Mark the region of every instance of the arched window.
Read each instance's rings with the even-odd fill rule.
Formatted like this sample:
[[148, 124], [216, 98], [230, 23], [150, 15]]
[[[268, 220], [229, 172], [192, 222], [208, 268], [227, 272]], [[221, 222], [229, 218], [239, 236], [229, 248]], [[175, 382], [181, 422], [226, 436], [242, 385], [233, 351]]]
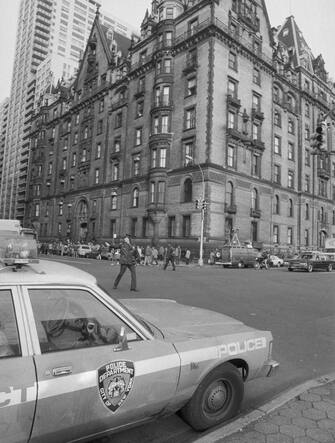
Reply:
[[259, 203], [258, 192], [256, 188], [252, 189], [251, 198], [251, 206], [253, 210], [257, 210], [259, 207]]
[[136, 207], [136, 209], [139, 205], [139, 192], [138, 188], [136, 188], [133, 190], [132, 197], [132, 207]]
[[280, 214], [280, 200], [278, 195], [275, 195], [274, 206], [274, 213], [278, 215]]
[[184, 183], [184, 192], [183, 201], [186, 202], [191, 202], [192, 200], [192, 180], [189, 178], [187, 178]]
[[229, 181], [227, 184], [226, 189], [226, 204], [228, 207], [233, 205], [234, 203], [234, 190], [232, 182]]
[[288, 215], [289, 217], [293, 217], [293, 203], [292, 199], [289, 199], [288, 204]]

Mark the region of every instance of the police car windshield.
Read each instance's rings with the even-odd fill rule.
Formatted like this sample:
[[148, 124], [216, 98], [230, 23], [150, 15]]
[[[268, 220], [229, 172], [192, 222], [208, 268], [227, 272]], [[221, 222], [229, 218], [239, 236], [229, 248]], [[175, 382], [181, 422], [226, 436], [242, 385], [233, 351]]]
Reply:
[[[153, 336], [157, 336], [164, 337], [163, 333], [162, 332], [157, 326], [152, 324], [145, 320], [140, 316], [132, 312], [119, 300], [117, 300], [117, 302], [130, 316], [135, 317], [140, 324]], [[99, 288], [103, 290], [105, 293], [109, 295], [109, 293], [102, 285], [98, 284]]]

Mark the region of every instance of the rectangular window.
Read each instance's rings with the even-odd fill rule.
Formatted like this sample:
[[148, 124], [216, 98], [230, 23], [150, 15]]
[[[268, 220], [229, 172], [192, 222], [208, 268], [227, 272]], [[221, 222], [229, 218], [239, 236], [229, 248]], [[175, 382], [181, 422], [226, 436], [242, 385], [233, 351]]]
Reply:
[[135, 155], [133, 158], [133, 175], [136, 176], [140, 174], [140, 155]]
[[169, 131], [169, 116], [167, 115], [163, 115], [161, 118], [161, 133], [168, 133]]
[[309, 246], [309, 230], [307, 229], [305, 229], [304, 234], [304, 238], [305, 246]]
[[193, 142], [186, 142], [184, 145], [184, 151], [185, 155], [184, 160], [184, 165], [187, 166], [193, 162]]
[[294, 144], [290, 142], [288, 144], [288, 160], [292, 160], [293, 162], [294, 158]]
[[151, 158], [151, 166], [152, 168], [156, 168], [157, 166], [157, 149], [152, 149]]
[[256, 221], [252, 221], [251, 224], [251, 238], [252, 242], [257, 242], [258, 240], [258, 225]]
[[112, 166], [112, 180], [115, 181], [119, 179], [119, 165], [118, 163], [114, 163]]
[[117, 234], [116, 233], [116, 221], [115, 219], [111, 219], [110, 224], [110, 234], [112, 238], [115, 238]]
[[98, 143], [96, 147], [96, 159], [100, 159], [101, 157], [101, 143]]
[[192, 108], [185, 111], [185, 128], [186, 130], [195, 128], [196, 124], [196, 113], [195, 108]]
[[273, 228], [273, 242], [274, 244], [278, 244], [280, 243], [279, 234], [279, 227], [278, 225], [274, 225]]
[[142, 224], [142, 237], [148, 237], [149, 231], [149, 221], [148, 217], [143, 217]]
[[143, 116], [144, 106], [144, 102], [142, 101], [137, 103], [136, 118], [139, 118]]
[[169, 106], [170, 104], [170, 86], [164, 86], [162, 90], [162, 105], [165, 106]]
[[309, 192], [308, 193], [310, 192], [310, 177], [309, 175], [305, 175], [305, 192]]
[[183, 216], [183, 220], [182, 229], [183, 237], [190, 237], [191, 233], [191, 219], [190, 215], [185, 215]]
[[234, 112], [230, 111], [228, 113], [228, 129], [236, 129], [237, 124], [237, 120], [236, 115]]
[[228, 81], [228, 94], [235, 98], [237, 98], [237, 82], [230, 79]]
[[309, 150], [309, 149], [306, 148], [305, 151], [305, 166], [308, 166], [308, 168], [311, 164], [311, 154]]
[[95, 184], [99, 184], [100, 172], [99, 168], [98, 170], [97, 168], [95, 171]]
[[260, 125], [259, 125], [255, 123], [253, 123], [252, 126], [252, 134], [253, 140], [260, 140]]
[[274, 165], [274, 182], [278, 184], [281, 184], [281, 169], [279, 165]]
[[287, 242], [289, 245], [293, 245], [293, 229], [292, 227], [288, 227], [287, 232]]
[[258, 68], [254, 68], [253, 73], [253, 82], [258, 85], [262, 84], [261, 83], [261, 79], [260, 70]]
[[171, 238], [176, 236], [176, 220], [175, 216], [170, 216], [168, 219], [168, 237]]
[[233, 146], [228, 146], [227, 153], [227, 166], [233, 168], [235, 168], [235, 147]]
[[172, 64], [171, 59], [164, 59], [163, 64], [163, 72], [166, 73], [171, 73], [172, 71]]
[[155, 182], [151, 182], [150, 185], [150, 203], [154, 203], [155, 202], [155, 198], [156, 186]]
[[130, 233], [132, 237], [136, 237], [137, 229], [137, 218], [132, 218], [131, 221], [131, 226], [130, 231], [131, 231]]
[[138, 146], [142, 144], [142, 128], [139, 128], [135, 129], [135, 146]]
[[165, 168], [166, 166], [166, 148], [161, 148], [159, 151], [160, 156], [159, 157], [159, 167]]
[[259, 177], [260, 175], [260, 164], [261, 158], [259, 155], [255, 154], [252, 155], [251, 164], [251, 175]]
[[274, 139], [274, 153], [280, 155], [281, 155], [281, 138], [279, 136], [275, 136]]
[[292, 189], [293, 187], [294, 189], [294, 172], [292, 171], [288, 171], [288, 187]]
[[120, 152], [121, 146], [121, 140], [119, 139], [115, 139], [114, 142], [114, 152]]
[[162, 205], [165, 201], [165, 183], [164, 181], [160, 181], [159, 183], [158, 181], [158, 203], [162, 203]]
[[259, 95], [255, 94], [253, 94], [252, 97], [252, 108], [256, 111], [260, 111], [261, 109], [261, 97]]
[[122, 112], [120, 112], [116, 114], [115, 119], [115, 128], [120, 128], [122, 125]]
[[103, 112], [104, 110], [104, 99], [101, 99], [100, 103], [99, 101], [99, 112]]
[[231, 52], [229, 54], [228, 64], [229, 68], [233, 69], [233, 70], [237, 71], [237, 55], [235, 53]]
[[97, 133], [98, 135], [102, 134], [103, 126], [103, 121], [101, 120], [99, 120], [97, 124]]
[[191, 96], [196, 94], [196, 77], [190, 77], [192, 78], [188, 78], [187, 81], [186, 94], [187, 96]]

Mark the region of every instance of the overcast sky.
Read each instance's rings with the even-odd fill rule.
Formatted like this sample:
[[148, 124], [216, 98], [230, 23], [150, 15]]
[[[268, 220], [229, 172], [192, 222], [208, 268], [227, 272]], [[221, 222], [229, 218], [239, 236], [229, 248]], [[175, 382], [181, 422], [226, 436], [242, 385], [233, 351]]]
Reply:
[[[325, 60], [327, 70], [332, 78], [335, 79], [335, 0], [286, 0], [266, 0], [267, 7], [271, 26], [277, 26], [283, 23], [286, 17], [294, 15], [297, 23], [314, 55], [322, 54]], [[1, 62], [0, 69], [1, 78], [0, 85], [0, 102], [7, 96], [9, 96], [13, 63], [18, 9], [20, 0], [0, 0], [1, 13], [0, 26], [0, 58]], [[145, 13], [146, 8], [150, 8], [151, 0], [99, 0], [105, 10], [110, 12], [122, 20], [138, 29]]]

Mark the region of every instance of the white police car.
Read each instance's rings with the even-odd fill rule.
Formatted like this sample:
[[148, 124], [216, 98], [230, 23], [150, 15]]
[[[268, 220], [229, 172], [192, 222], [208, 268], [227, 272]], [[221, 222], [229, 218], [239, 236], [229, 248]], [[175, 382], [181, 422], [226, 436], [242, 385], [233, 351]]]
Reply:
[[36, 261], [36, 253], [15, 241], [2, 242], [0, 270], [0, 441], [15, 443], [22, 442], [45, 443], [84, 441], [181, 410], [182, 417], [196, 430], [203, 430], [233, 417], [239, 410], [243, 397], [244, 383], [253, 378], [271, 375], [279, 365], [272, 358], [272, 336], [270, 332], [253, 329], [234, 319], [212, 311], [181, 305], [171, 300], [151, 299], [114, 300], [98, 286], [95, 277], [76, 268], [50, 261]]

